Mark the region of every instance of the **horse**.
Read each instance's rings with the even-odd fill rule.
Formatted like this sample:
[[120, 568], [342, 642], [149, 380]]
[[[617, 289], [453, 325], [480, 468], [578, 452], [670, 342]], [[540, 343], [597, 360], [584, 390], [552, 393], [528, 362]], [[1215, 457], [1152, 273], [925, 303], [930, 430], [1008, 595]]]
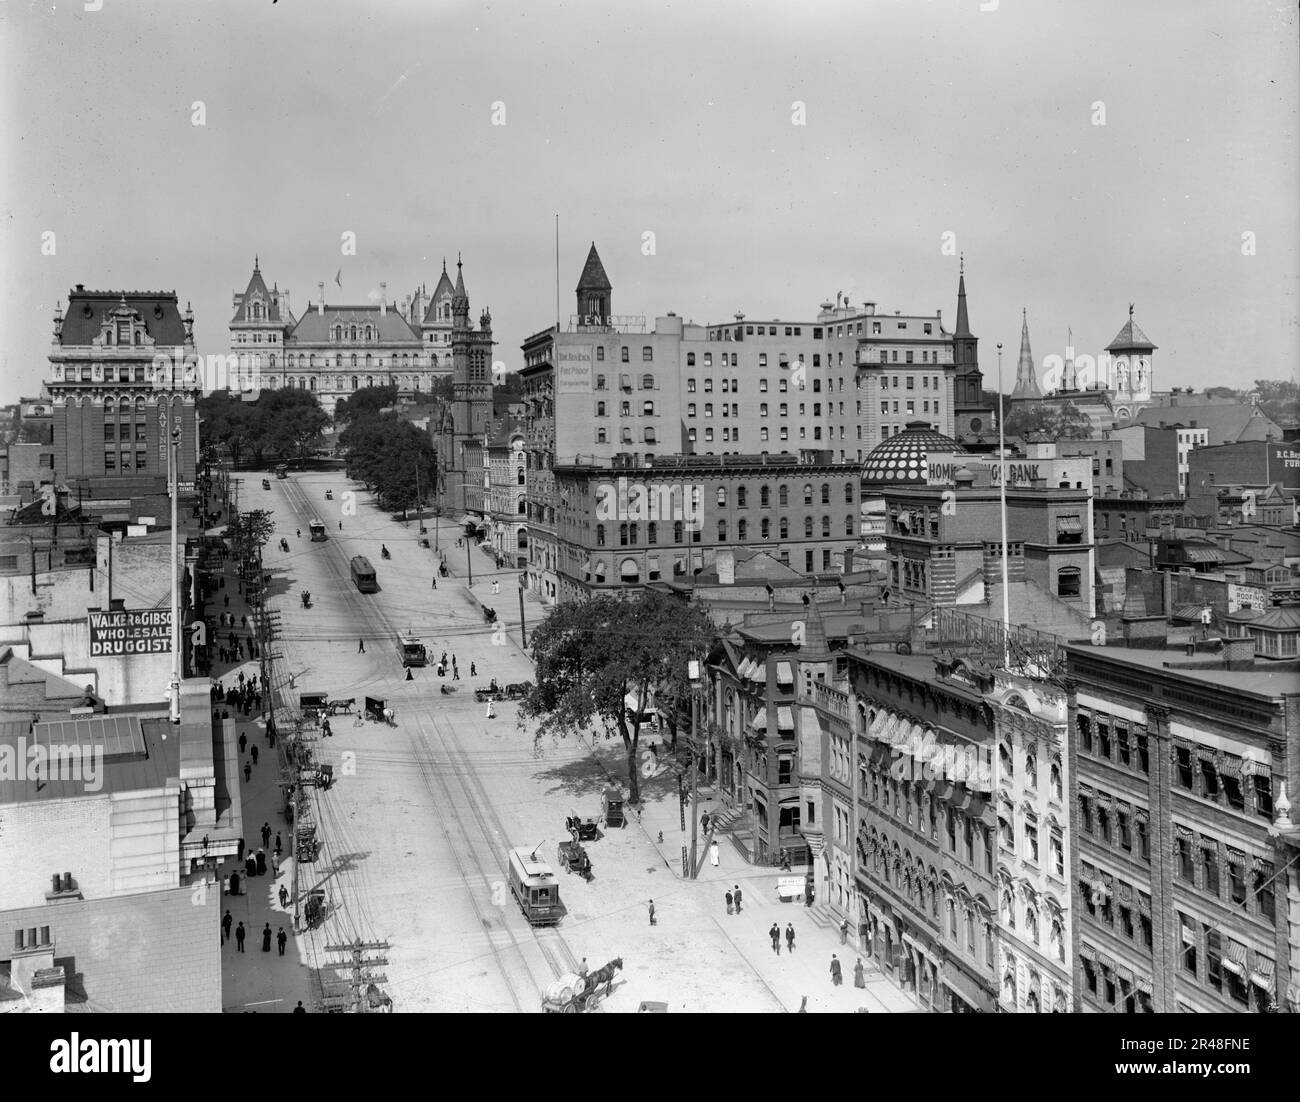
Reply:
[[329, 700], [327, 706], [329, 714], [335, 714], [339, 712], [350, 713], [356, 702], [355, 698], [349, 698], [345, 700], [341, 699]]
[[616, 958], [603, 967], [587, 975], [587, 993], [593, 993], [601, 984], [605, 985], [605, 997], [609, 996], [612, 989], [612, 983], [615, 973], [623, 968], [623, 958]]

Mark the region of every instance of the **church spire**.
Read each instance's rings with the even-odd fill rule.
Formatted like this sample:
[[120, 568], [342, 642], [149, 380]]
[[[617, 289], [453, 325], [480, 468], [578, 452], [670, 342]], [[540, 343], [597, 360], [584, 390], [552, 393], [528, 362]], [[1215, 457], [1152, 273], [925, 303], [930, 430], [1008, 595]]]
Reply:
[[956, 325], [954, 336], [971, 336], [968, 318], [964, 277], [964, 254], [961, 259], [959, 273], [958, 303]]
[[1041, 398], [1042, 394], [1038, 386], [1027, 324], [1027, 310], [1022, 310], [1022, 328], [1020, 352], [1015, 385], [1011, 397], [1016, 398]]

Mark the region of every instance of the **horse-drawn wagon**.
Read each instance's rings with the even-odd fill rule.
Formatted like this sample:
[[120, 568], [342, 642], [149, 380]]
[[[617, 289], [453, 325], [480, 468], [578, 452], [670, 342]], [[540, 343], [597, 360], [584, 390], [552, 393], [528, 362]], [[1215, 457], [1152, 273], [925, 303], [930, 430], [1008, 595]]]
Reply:
[[543, 1011], [550, 1013], [576, 1013], [594, 1009], [599, 1000], [610, 996], [615, 973], [623, 967], [623, 958], [616, 958], [603, 967], [589, 974], [570, 973], [560, 977], [549, 985], [543, 993]]

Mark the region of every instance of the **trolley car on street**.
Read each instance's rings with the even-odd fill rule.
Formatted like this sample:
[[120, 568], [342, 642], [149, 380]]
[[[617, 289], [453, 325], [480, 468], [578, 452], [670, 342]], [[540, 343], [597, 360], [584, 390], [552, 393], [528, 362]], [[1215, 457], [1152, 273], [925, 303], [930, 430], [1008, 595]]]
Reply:
[[378, 585], [374, 568], [366, 557], [358, 555], [351, 559], [351, 574], [353, 582], [361, 593], [369, 593], [378, 591]]
[[318, 519], [313, 518], [309, 523], [310, 540], [314, 542], [321, 542], [327, 539], [325, 526], [323, 522]]
[[419, 639], [409, 635], [400, 635], [399, 639], [398, 650], [404, 667], [425, 667], [428, 662], [427, 648]]
[[537, 851], [523, 847], [510, 850], [509, 860], [509, 877], [511, 891], [519, 904], [527, 921], [534, 926], [556, 925], [565, 913], [555, 875], [548, 863], [537, 855]]

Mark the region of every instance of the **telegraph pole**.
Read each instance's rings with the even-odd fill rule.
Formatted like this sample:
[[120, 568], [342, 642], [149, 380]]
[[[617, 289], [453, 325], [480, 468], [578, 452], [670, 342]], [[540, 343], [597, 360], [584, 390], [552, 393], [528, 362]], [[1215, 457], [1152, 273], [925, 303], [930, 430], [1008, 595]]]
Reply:
[[699, 685], [701, 674], [699, 661], [690, 660], [688, 665], [691, 687], [692, 718], [690, 767], [691, 771], [691, 827], [690, 860], [691, 878], [695, 880], [698, 876], [697, 848], [698, 844], [698, 779], [699, 771], [698, 750], [700, 735], [700, 712]]
[[[391, 946], [388, 941], [364, 942], [358, 939], [351, 943], [326, 945], [326, 952], [346, 955], [344, 961], [332, 962], [326, 966], [345, 974], [335, 981], [323, 983], [323, 1006], [327, 1011], [361, 1013], [372, 1012], [368, 996], [369, 987], [388, 982], [385, 973], [375, 973], [370, 970], [389, 964], [386, 956], [367, 956], [366, 954], [386, 952]], [[382, 998], [378, 1001], [391, 1013], [391, 998], [379, 991]]]

